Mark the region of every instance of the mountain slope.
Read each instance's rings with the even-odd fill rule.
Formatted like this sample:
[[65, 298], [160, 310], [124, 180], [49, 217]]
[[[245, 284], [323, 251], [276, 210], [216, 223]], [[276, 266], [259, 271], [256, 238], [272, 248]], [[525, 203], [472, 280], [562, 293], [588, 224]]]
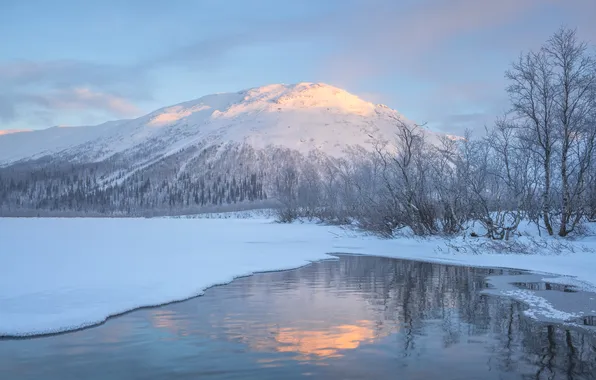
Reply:
[[[88, 127], [55, 127], [44, 130], [0, 135], [0, 216], [51, 215], [167, 215], [227, 208], [268, 207], [286, 193], [310, 203], [323, 187], [335, 186], [345, 170], [355, 170], [354, 162], [360, 162], [364, 182], [378, 163], [367, 167], [368, 154], [377, 142], [393, 140], [399, 119], [409, 124], [394, 110], [367, 102], [345, 91], [325, 84], [300, 83], [293, 85], [273, 85], [232, 93], [217, 94], [163, 108], [136, 119], [115, 121]], [[431, 140], [438, 138], [435, 134], [424, 131]]]
[[0, 136], [0, 164], [4, 165], [17, 161], [37, 158], [52, 154], [75, 162], [98, 162], [118, 154], [131, 157], [143, 151], [141, 161], [150, 162], [192, 146], [210, 146], [233, 143], [246, 143], [256, 149], [261, 149], [270, 145], [286, 147], [304, 153], [315, 149], [334, 156], [341, 155], [346, 146], [355, 145], [370, 147], [371, 138], [390, 138], [394, 132], [395, 118], [401, 117], [397, 112], [384, 106], [367, 102], [343, 90], [324, 84], [301, 83], [293, 85], [276, 84], [233, 93], [215, 94], [161, 109], [136, 119], [116, 121], [88, 127], [54, 127], [45, 130], [10, 134]]

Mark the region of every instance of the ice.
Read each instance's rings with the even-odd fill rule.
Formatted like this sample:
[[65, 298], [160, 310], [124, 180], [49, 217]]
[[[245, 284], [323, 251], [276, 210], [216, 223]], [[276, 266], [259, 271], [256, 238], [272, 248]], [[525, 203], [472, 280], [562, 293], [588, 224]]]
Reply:
[[582, 313], [572, 313], [556, 309], [556, 308], [545, 299], [528, 290], [511, 290], [509, 291], [503, 292], [504, 295], [512, 297], [521, 301], [528, 305], [530, 307], [524, 313], [528, 316], [536, 319], [547, 320], [552, 320], [569, 321], [573, 319], [581, 317]]

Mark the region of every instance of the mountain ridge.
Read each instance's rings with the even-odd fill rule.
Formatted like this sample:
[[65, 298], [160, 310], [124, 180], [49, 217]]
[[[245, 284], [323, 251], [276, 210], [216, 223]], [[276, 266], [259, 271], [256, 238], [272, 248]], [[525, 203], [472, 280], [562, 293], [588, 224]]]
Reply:
[[292, 85], [275, 84], [252, 88], [236, 92], [207, 95], [196, 99], [161, 108], [135, 119], [109, 121], [98, 125], [65, 128], [55, 127], [35, 131], [0, 135], [0, 164], [6, 165], [14, 162], [63, 153], [72, 160], [98, 161], [145, 144], [153, 146], [158, 154], [167, 155], [201, 141], [215, 143], [247, 143], [258, 149], [262, 149], [269, 145], [285, 146], [303, 153], [318, 149], [335, 156], [339, 156], [346, 145], [366, 145], [371, 136], [382, 138], [387, 136], [396, 119], [404, 119], [402, 115], [386, 106], [368, 102], [342, 89], [323, 83], [300, 82]]
[[[320, 192], [321, 178], [345, 175], [344, 171], [363, 170], [362, 175], [370, 177], [369, 171], [379, 169], [374, 158], [379, 147], [393, 140], [399, 127], [411, 123], [397, 112], [385, 106], [371, 103], [336, 87], [324, 84], [303, 82], [292, 85], [275, 84], [231, 93], [215, 94], [162, 108], [135, 119], [112, 121], [89, 127], [55, 127], [38, 131], [0, 136], [0, 216], [128, 215], [147, 216], [195, 212], [224, 207], [240, 208], [274, 206], [289, 193], [302, 198]], [[432, 138], [438, 135], [421, 128], [420, 133]], [[398, 147], [390, 143], [385, 148]]]

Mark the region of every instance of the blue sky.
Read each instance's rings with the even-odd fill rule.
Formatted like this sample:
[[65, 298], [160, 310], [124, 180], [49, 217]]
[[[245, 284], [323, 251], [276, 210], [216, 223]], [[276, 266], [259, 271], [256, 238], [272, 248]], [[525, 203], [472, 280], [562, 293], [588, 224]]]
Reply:
[[521, 51], [536, 48], [561, 26], [576, 27], [582, 39], [596, 43], [596, 0], [276, 0], [100, 0], [1, 0], [0, 8], [0, 129], [35, 129], [58, 125], [89, 125], [109, 120], [140, 116], [155, 109], [212, 93], [232, 91], [273, 83], [324, 82], [343, 88], [370, 101], [387, 104], [409, 118], [446, 132], [459, 133], [467, 128], [480, 130], [507, 109], [504, 72]]

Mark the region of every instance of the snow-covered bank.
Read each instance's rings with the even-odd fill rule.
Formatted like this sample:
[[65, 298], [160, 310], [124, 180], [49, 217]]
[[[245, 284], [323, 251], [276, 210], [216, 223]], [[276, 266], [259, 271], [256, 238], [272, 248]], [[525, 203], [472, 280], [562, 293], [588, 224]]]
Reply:
[[[211, 285], [229, 282], [235, 277], [257, 272], [295, 268], [316, 260], [330, 258], [325, 254], [336, 252], [366, 254], [464, 265], [517, 268], [562, 275], [577, 276], [577, 280], [596, 285], [596, 254], [588, 252], [547, 256], [542, 255], [464, 254], [445, 249], [444, 242], [438, 239], [428, 240], [405, 239], [384, 240], [335, 227], [307, 224], [278, 224], [269, 219], [0, 219], [0, 335], [27, 335], [65, 331], [98, 323], [110, 316], [136, 308], [185, 299], [198, 294]], [[585, 240], [582, 244], [596, 247], [596, 240]]]

